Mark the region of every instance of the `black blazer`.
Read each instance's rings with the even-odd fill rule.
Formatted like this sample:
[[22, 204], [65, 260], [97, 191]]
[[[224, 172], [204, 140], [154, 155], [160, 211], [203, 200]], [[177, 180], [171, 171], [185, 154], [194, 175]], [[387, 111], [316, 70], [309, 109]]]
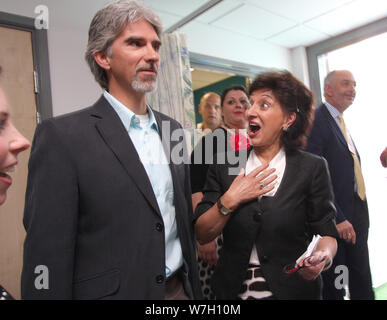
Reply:
[[[22, 276], [22, 299], [164, 299], [165, 281], [165, 245], [163, 221], [151, 184], [134, 146], [118, 115], [103, 96], [93, 106], [74, 113], [45, 121], [36, 130], [30, 160], [24, 219], [24, 223], [27, 233], [24, 245], [24, 262]], [[192, 217], [191, 191], [188, 165], [170, 165], [174, 188], [177, 227], [185, 262], [187, 292], [196, 298], [201, 298], [198, 276]], [[39, 275], [33, 272], [38, 265], [45, 265], [49, 271], [49, 289], [36, 290], [34, 282]], [[154, 111], [158, 127], [162, 130], [161, 121], [167, 121], [170, 125], [170, 134], [176, 129], [181, 127], [176, 121], [160, 113]], [[178, 141], [172, 141], [166, 132], [161, 132], [164, 141], [171, 141], [171, 151]]]
[[[236, 211], [232, 213], [230, 219], [223, 230], [224, 244], [212, 278], [212, 287], [218, 299], [236, 299], [245, 279], [253, 244], [255, 243], [264, 276], [273, 294], [279, 299], [320, 299], [321, 283], [320, 277], [314, 281], [305, 281], [297, 274], [287, 275], [282, 272], [284, 266], [295, 261], [306, 249], [309, 241], [314, 234], [337, 237], [337, 230], [335, 224], [335, 211], [329, 175], [325, 160], [319, 157], [300, 151], [286, 154], [286, 167], [282, 181], [274, 197], [267, 197], [241, 205]], [[229, 164], [223, 165], [212, 165], [209, 170], [205, 187], [203, 200], [196, 209], [197, 217], [215, 204], [218, 198], [226, 192], [235, 178], [228, 174]], [[241, 163], [240, 167], [245, 167], [245, 163]]]
[[[354, 163], [352, 155], [348, 147], [348, 144], [343, 135], [341, 130], [329, 112], [326, 106], [323, 104], [316, 109], [314, 123], [307, 142], [307, 146], [306, 150], [323, 157], [327, 160], [332, 181], [335, 198], [335, 204], [337, 211], [337, 223], [341, 223], [345, 220], [353, 221], [355, 180], [354, 169]], [[368, 216], [368, 209], [364, 214]], [[358, 153], [359, 160], [361, 158]]]

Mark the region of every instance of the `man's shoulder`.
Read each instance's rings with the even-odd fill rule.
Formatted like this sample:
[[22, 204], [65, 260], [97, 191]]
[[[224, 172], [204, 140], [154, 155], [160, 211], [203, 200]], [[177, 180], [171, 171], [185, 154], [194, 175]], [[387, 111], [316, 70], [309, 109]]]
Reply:
[[95, 103], [89, 106], [83, 107], [78, 108], [77, 110], [53, 117], [49, 119], [49, 121], [54, 122], [62, 123], [63, 122], [70, 122], [80, 118], [88, 117], [92, 114], [94, 114], [98, 115], [99, 111], [100, 111], [104, 109], [100, 107], [109, 106], [109, 104], [106, 99], [102, 96], [101, 96]]
[[315, 118], [319, 118], [325, 115], [327, 111], [327, 108], [324, 103], [320, 104], [315, 110]]
[[305, 150], [298, 150], [286, 155], [289, 158], [294, 157], [299, 166], [303, 168], [303, 170], [308, 171], [307, 167], [308, 168], [312, 170], [316, 170], [316, 168], [318, 168], [325, 167], [327, 162], [326, 161], [323, 157], [307, 151]]
[[330, 127], [327, 124], [331, 119], [329, 112], [324, 104], [320, 104], [315, 110], [313, 122], [313, 128], [312, 133], [316, 131], [316, 130], [319, 131], [323, 130], [324, 131]]
[[93, 107], [94, 106], [87, 106], [89, 107], [85, 107], [78, 110], [67, 113], [53, 117], [54, 118], [49, 119], [49, 121], [54, 122], [61, 123], [72, 122], [77, 119], [85, 117], [85, 116], [90, 114], [90, 112]]
[[165, 122], [170, 122], [172, 126], [175, 126], [180, 128], [182, 127], [180, 123], [176, 120], [168, 116], [163, 113], [160, 112], [153, 109], [152, 110], [153, 114], [154, 113], [156, 120], [158, 120], [160, 122], [167, 121]]
[[[77, 135], [78, 134], [85, 129], [87, 123], [89, 122], [88, 119], [94, 119], [90, 116], [94, 114], [98, 115], [97, 111], [96, 106], [104, 102], [100, 100], [103, 98], [100, 98], [96, 103], [90, 106], [86, 107], [67, 113], [43, 120], [38, 126], [40, 131], [54, 130], [60, 132]], [[97, 119], [97, 117], [94, 118]]]
[[313, 153], [309, 152], [305, 150], [298, 150], [291, 154], [293, 154], [298, 157], [301, 161], [312, 162], [314, 163], [324, 161], [322, 157]]

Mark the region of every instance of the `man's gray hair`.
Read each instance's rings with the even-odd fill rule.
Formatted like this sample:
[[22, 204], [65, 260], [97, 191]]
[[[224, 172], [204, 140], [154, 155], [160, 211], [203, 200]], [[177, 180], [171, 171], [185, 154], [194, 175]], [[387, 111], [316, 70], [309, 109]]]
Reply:
[[326, 76], [324, 80], [324, 85], [331, 84], [333, 78], [336, 72], [336, 70], [332, 70], [334, 71], [329, 72]]
[[114, 41], [126, 26], [127, 24], [131, 24], [143, 19], [149, 22], [154, 28], [156, 33], [160, 38], [162, 31], [162, 26], [160, 18], [151, 10], [142, 3], [136, 0], [120, 0], [109, 4], [97, 12], [90, 25], [88, 43], [85, 58], [96, 80], [103, 89], [108, 89], [108, 80], [106, 71], [97, 64], [94, 58], [94, 54], [98, 52], [104, 52], [109, 56], [111, 56], [111, 46]]
[[332, 81], [335, 75], [336, 71], [337, 70], [332, 70], [334, 71], [330, 71], [326, 76], [324, 80], [324, 97], [326, 97], [326, 86], [328, 85], [332, 85]]

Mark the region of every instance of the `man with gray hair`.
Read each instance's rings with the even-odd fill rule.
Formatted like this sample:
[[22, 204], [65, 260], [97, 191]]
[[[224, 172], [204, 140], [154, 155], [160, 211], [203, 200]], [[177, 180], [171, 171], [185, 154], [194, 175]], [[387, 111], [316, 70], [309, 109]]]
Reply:
[[[374, 299], [369, 261], [368, 246], [369, 215], [365, 187], [360, 165], [360, 158], [354, 143], [344, 122], [343, 115], [344, 111], [352, 105], [356, 95], [356, 82], [352, 73], [347, 70], [336, 70], [331, 72], [326, 76], [324, 84], [324, 92], [325, 102], [316, 109], [314, 123], [308, 139], [306, 151], [322, 156], [327, 160], [331, 176], [337, 212], [337, 227], [340, 237], [338, 241], [338, 249], [331, 268], [322, 274], [323, 278], [323, 299], [328, 300], [343, 300], [345, 295], [344, 285], [348, 285], [350, 300], [370, 300]], [[335, 272], [343, 267], [347, 267], [348, 283], [342, 283], [336, 279], [341, 275]]]
[[174, 120], [153, 110], [146, 104], [145, 93], [154, 89], [158, 70], [161, 27], [160, 19], [139, 1], [122, 0], [108, 5], [96, 14], [90, 25], [86, 59], [96, 80], [105, 91], [98, 101], [91, 107], [43, 122], [36, 130], [30, 159], [24, 222], [27, 233], [24, 248], [24, 262], [22, 276], [22, 299], [194, 299], [201, 298], [192, 221], [192, 210], [189, 168], [184, 164], [168, 163], [170, 152], [178, 142], [170, 140], [173, 131], [182, 127]]

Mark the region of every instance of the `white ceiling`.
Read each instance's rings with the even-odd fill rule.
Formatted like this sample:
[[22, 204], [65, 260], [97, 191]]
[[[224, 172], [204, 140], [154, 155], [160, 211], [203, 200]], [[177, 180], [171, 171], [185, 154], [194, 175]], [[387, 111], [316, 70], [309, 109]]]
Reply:
[[[270, 44], [290, 49], [300, 46], [308, 46], [387, 16], [387, 0], [224, 0], [189, 23], [199, 23], [208, 27], [214, 28], [218, 31], [224, 31], [249, 38], [266, 42]], [[141, 0], [157, 12], [162, 20], [165, 29], [173, 25], [209, 1], [207, 0]], [[182, 33], [193, 32], [196, 28], [183, 28]]]

